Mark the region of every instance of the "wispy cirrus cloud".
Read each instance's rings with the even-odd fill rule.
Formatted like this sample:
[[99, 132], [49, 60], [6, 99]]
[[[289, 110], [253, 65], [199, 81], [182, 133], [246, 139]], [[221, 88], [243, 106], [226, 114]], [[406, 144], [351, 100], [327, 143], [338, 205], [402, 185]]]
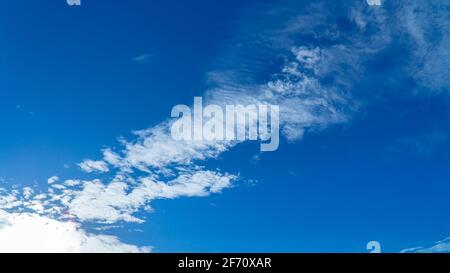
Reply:
[[401, 251], [401, 253], [450, 253], [450, 237], [445, 239], [437, 242], [433, 245], [428, 247], [415, 247], [406, 249]]
[[392, 145], [388, 147], [388, 150], [392, 152], [401, 151], [411, 152], [418, 155], [426, 156], [430, 155], [441, 147], [445, 145], [449, 142], [450, 138], [448, 133], [443, 131], [433, 131], [399, 139]]
[[144, 64], [150, 62], [151, 60], [154, 56], [154, 54], [146, 53], [144, 54], [142, 54], [137, 56], [133, 58], [133, 61], [137, 62], [135, 63]]

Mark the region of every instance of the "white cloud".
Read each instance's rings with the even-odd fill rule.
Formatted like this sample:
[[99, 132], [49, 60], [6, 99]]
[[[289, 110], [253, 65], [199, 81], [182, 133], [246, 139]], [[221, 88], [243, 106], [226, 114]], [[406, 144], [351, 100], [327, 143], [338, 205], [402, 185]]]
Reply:
[[306, 68], [310, 68], [308, 69], [314, 68], [315, 65], [319, 62], [321, 58], [320, 53], [320, 47], [310, 48], [302, 46], [297, 46], [299, 47], [293, 47], [292, 50], [299, 64], [304, 66]]
[[0, 208], [5, 209], [12, 209], [20, 206], [24, 203], [18, 199], [16, 191], [2, 195], [0, 195]]
[[152, 168], [165, 169], [172, 164], [180, 164], [185, 165], [192, 164], [194, 160], [203, 160], [214, 157], [227, 150], [233, 144], [223, 141], [177, 141], [173, 139], [170, 133], [170, 123], [163, 123], [153, 128], [137, 132], [138, 138], [134, 143], [130, 142], [126, 143], [124, 153], [125, 155], [122, 159], [121, 166], [133, 167], [144, 171]]
[[181, 175], [175, 179], [166, 183], [156, 181], [150, 177], [142, 178], [139, 182], [138, 187], [130, 188], [129, 181], [120, 176], [109, 184], [105, 184], [98, 180], [85, 182], [82, 190], [78, 191], [72, 192], [73, 198], [68, 204], [69, 213], [82, 221], [95, 221], [107, 223], [112, 223], [120, 221], [135, 222], [141, 222], [143, 221], [132, 215], [143, 207], [148, 206], [150, 201], [156, 199], [172, 199], [180, 197], [206, 196], [212, 193], [217, 193], [230, 186], [237, 176], [208, 171], [198, 171]]
[[53, 188], [61, 190], [66, 189], [66, 187], [64, 185], [60, 184], [52, 184], [51, 187], [53, 187]]
[[59, 177], [57, 176], [53, 176], [51, 177], [47, 180], [48, 184], [52, 184], [58, 181], [59, 179]]
[[68, 187], [73, 187], [78, 185], [82, 182], [80, 180], [76, 180], [71, 179], [64, 181], [64, 183], [63, 184]]
[[446, 239], [436, 242], [433, 246], [429, 247], [419, 247], [409, 248], [401, 251], [401, 253], [450, 253], [450, 238], [446, 238]]
[[367, 0], [367, 4], [371, 6], [381, 6], [381, 0]]
[[29, 199], [32, 195], [34, 192], [34, 190], [32, 188], [28, 187], [24, 187], [23, 190], [23, 196], [25, 199]]
[[[334, 67], [340, 65], [340, 63], [333, 64], [333, 54], [328, 53], [330, 49], [324, 48], [301, 46], [295, 46], [290, 49], [290, 53], [285, 56], [288, 61], [280, 68], [281, 72], [275, 74], [274, 79], [264, 84], [247, 86], [242, 86], [236, 90], [227, 90], [225, 81], [226, 75], [222, 75], [219, 87], [210, 91], [209, 96], [215, 104], [248, 104], [255, 103], [280, 105], [280, 124], [283, 135], [289, 140], [297, 140], [302, 138], [306, 130], [319, 130], [335, 124], [347, 122], [350, 118], [349, 114], [353, 112], [351, 99], [344, 90], [331, 86], [323, 86], [318, 79], [329, 72], [323, 69], [330, 66]], [[236, 81], [233, 77], [227, 81]]]
[[112, 151], [112, 150], [108, 148], [103, 151], [103, 155], [105, 162], [106, 162], [112, 165], [117, 167], [120, 166], [121, 162], [121, 160], [120, 156]]
[[71, 253], [88, 252], [86, 253], [106, 252], [110, 253], [115, 252], [150, 252], [151, 248], [146, 247], [142, 248], [136, 246], [123, 243], [116, 237], [112, 236], [98, 235], [88, 233], [79, 227], [79, 225], [72, 222], [63, 222], [35, 214], [26, 213], [22, 214], [16, 213], [8, 213], [0, 210], [0, 252], [27, 253]]
[[103, 161], [86, 160], [78, 164], [80, 168], [84, 171], [88, 173], [96, 172], [105, 173], [103, 172], [108, 172], [109, 170], [107, 163]]

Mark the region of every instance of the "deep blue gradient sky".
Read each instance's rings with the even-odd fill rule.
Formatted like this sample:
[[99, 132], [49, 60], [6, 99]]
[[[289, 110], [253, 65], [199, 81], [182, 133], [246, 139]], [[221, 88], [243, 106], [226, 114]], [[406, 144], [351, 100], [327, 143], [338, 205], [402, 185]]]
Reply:
[[[392, 40], [375, 54], [357, 61], [364, 76], [350, 76], [352, 68], [336, 64], [332, 74], [338, 79], [343, 74], [352, 85], [348, 89], [358, 109], [351, 112], [349, 121], [310, 131], [300, 140], [282, 140], [279, 151], [259, 154], [259, 143], [243, 143], [205, 164], [240, 176], [235, 186], [207, 197], [152, 201], [153, 212], [138, 212], [146, 221], [141, 224], [121, 223], [103, 233], [117, 236], [124, 242], [141, 246], [153, 246], [157, 252], [366, 252], [366, 243], [375, 239], [381, 243], [384, 251], [397, 252], [410, 247], [429, 245], [450, 235], [450, 183], [450, 120], [448, 70], [437, 67], [428, 77], [415, 78], [426, 65], [420, 64], [422, 56], [411, 49], [411, 38], [394, 30]], [[62, 0], [19, 1], [5, 1], [0, 12], [0, 165], [1, 188], [16, 185], [46, 188], [47, 179], [55, 174], [63, 178], [93, 178], [79, 170], [77, 163], [87, 158], [99, 158], [103, 147], [115, 147], [119, 137], [132, 138], [131, 131], [151, 127], [168, 118], [172, 107], [178, 103], [191, 104], [194, 96], [202, 95], [208, 87], [208, 73], [221, 67], [241, 67], [240, 56], [259, 49], [250, 47], [245, 52], [236, 50], [235, 36], [265, 28], [264, 21], [272, 27], [273, 20], [304, 12], [311, 1], [270, 6], [261, 1], [83, 1], [81, 7], [70, 7]], [[447, 20], [441, 24], [447, 26], [423, 37], [430, 45], [448, 36], [448, 6], [443, 6]], [[300, 31], [292, 36], [295, 42], [327, 47], [330, 42], [325, 39], [313, 39]], [[343, 14], [335, 13], [338, 31], [352, 33], [355, 27]], [[264, 69], [275, 70], [281, 58], [278, 53], [268, 53], [260, 58], [269, 64]], [[346, 12], [351, 4], [325, 0], [321, 8]], [[394, 16], [402, 9], [386, 1], [381, 8], [387, 17]], [[257, 81], [269, 81], [271, 77], [259, 72]], [[324, 84], [335, 84], [337, 80], [323, 77]], [[446, 54], [440, 63], [449, 64]], [[436, 84], [432, 77], [445, 79]], [[357, 5], [370, 7], [362, 0]], [[89, 231], [93, 223], [84, 223]], [[134, 58], [144, 55], [141, 63]], [[343, 38], [343, 43], [356, 43]]]

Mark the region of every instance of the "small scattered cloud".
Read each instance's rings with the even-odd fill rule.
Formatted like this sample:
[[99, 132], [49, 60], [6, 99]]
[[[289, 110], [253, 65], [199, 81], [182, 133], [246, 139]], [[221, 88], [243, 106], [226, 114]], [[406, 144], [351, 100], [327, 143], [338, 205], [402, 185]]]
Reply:
[[260, 182], [256, 179], [247, 179], [249, 180], [245, 180], [245, 185], [249, 187], [253, 187], [257, 185]]
[[58, 181], [59, 179], [59, 177], [57, 176], [53, 176], [49, 178], [48, 178], [47, 182], [48, 184], [52, 184]]
[[367, 4], [371, 6], [381, 6], [382, 2], [381, 4], [381, 0], [367, 0]]
[[25, 199], [31, 199], [29, 198], [33, 195], [34, 191], [31, 187], [24, 187], [23, 190], [23, 195]]
[[15, 107], [18, 112], [23, 113], [27, 113], [29, 115], [33, 116], [34, 114], [34, 112], [33, 111], [29, 111], [25, 109], [22, 105], [16, 105]]
[[85, 172], [90, 173], [95, 172], [104, 173], [109, 171], [109, 169], [107, 163], [103, 161], [99, 160], [99, 161], [90, 160], [86, 160], [82, 162], [77, 165]]
[[145, 54], [144, 54], [137, 56], [133, 58], [134, 61], [140, 64], [148, 63], [154, 56], [155, 55], [147, 53]]
[[65, 186], [72, 187], [76, 186], [82, 183], [81, 182], [80, 180], [76, 180], [70, 179], [63, 182], [65, 183], [63, 183]]
[[259, 154], [255, 154], [250, 160], [250, 163], [255, 165], [258, 164], [261, 159], [261, 153], [257, 153]]

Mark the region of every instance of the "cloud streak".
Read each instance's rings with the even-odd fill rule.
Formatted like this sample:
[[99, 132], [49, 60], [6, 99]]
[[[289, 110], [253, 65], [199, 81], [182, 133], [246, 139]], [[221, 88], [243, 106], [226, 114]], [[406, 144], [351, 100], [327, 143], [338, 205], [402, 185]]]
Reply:
[[155, 55], [151, 54], [145, 53], [147, 54], [143, 54], [138, 56], [132, 59], [137, 63], [142, 64], [144, 64], [150, 62], [150, 61], [153, 57]]
[[446, 238], [446, 239], [437, 242], [433, 245], [429, 247], [417, 247], [406, 249], [401, 251], [401, 253], [450, 253], [450, 238]]

